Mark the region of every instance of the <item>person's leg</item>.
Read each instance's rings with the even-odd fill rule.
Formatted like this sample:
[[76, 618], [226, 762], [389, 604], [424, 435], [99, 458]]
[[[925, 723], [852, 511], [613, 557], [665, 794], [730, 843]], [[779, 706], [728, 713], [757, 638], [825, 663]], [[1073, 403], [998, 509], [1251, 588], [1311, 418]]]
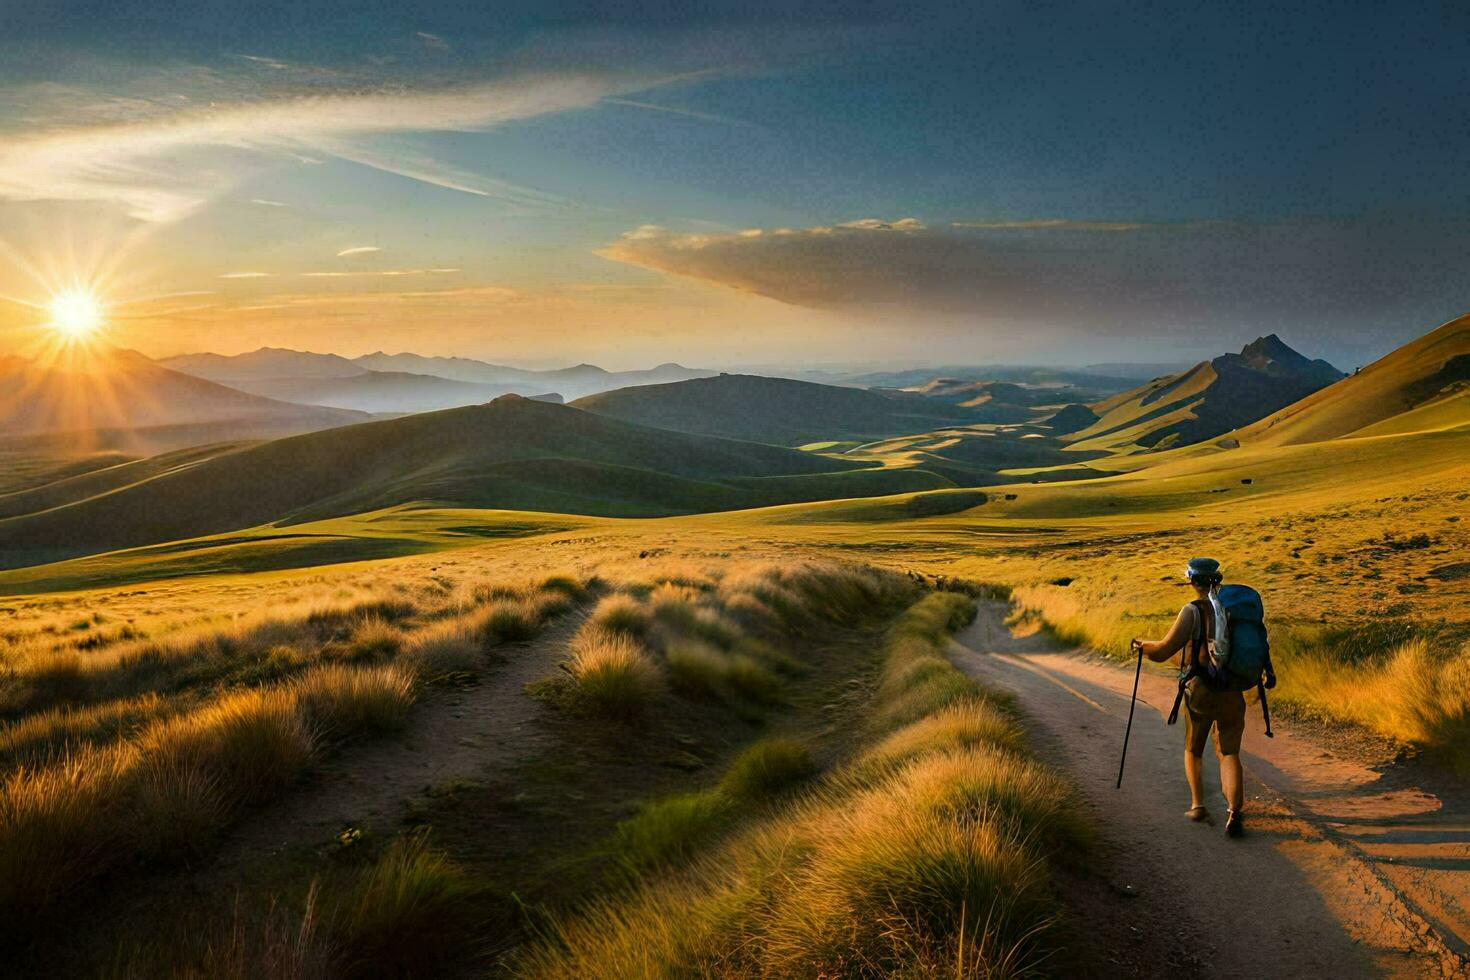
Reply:
[[1184, 768], [1190, 791], [1191, 799], [1191, 809], [1199, 808], [1204, 806], [1203, 784], [1202, 777], [1202, 753], [1195, 753], [1190, 746], [1186, 746], [1184, 754]]
[[1221, 787], [1229, 808], [1233, 811], [1240, 812], [1243, 808], [1243, 770], [1239, 753], [1227, 755], [1221, 754], [1218, 759], [1219, 763]]

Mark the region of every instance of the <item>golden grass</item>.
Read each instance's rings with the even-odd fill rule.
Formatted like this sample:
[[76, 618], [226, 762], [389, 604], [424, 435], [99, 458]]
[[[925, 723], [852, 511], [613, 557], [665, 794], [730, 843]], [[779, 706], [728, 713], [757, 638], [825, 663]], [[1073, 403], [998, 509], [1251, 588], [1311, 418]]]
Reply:
[[662, 686], [662, 679], [656, 664], [639, 641], [626, 633], [610, 630], [595, 619], [581, 629], [572, 641], [567, 669], [575, 684], [575, 697], [578, 705], [593, 713], [609, 717], [628, 718], [639, 714], [657, 697]]
[[314, 762], [322, 741], [383, 731], [401, 725], [413, 700], [412, 676], [402, 668], [326, 665], [287, 684], [228, 692], [194, 709], [151, 721], [135, 734], [106, 745], [83, 744], [56, 752], [45, 762], [14, 768], [0, 786], [0, 909], [14, 916], [20, 908], [35, 912], [92, 877], [143, 858], [197, 849], [246, 807], [281, 794]]
[[[885, 676], [878, 699], [931, 700], [930, 714], [897, 731], [886, 721], [876, 748], [768, 816], [745, 827], [683, 869], [649, 877], [632, 892], [596, 901], [577, 918], [557, 924], [549, 938], [527, 951], [515, 965], [518, 975], [537, 977], [634, 976], [1014, 976], [1029, 971], [1046, 955], [1045, 934], [1052, 921], [1044, 855], [1084, 845], [1089, 837], [1070, 789], [1049, 771], [1024, 757], [1019, 734], [1003, 707], [941, 658], [948, 632], [964, 621], [972, 607], [960, 596], [936, 594], [925, 598], [899, 620], [885, 641]], [[740, 788], [718, 788], [661, 802], [635, 819], [645, 868], [672, 853], [682, 859], [726, 824]], [[801, 747], [768, 741], [752, 749], [726, 774], [733, 787], [787, 785], [802, 755]], [[963, 701], [935, 685], [936, 672], [907, 670], [904, 666], [927, 658], [944, 664], [967, 687]]]
[[1273, 703], [1289, 704], [1322, 718], [1348, 720], [1383, 736], [1443, 757], [1462, 774], [1470, 773], [1470, 641], [1454, 649], [1436, 650], [1428, 639], [1416, 638], [1401, 644], [1385, 655], [1354, 663], [1332, 647], [1305, 644], [1277, 654], [1278, 688], [1272, 692]]
[[730, 764], [718, 785], [719, 792], [733, 799], [758, 800], [783, 792], [804, 781], [816, 773], [817, 768], [807, 747], [795, 739], [784, 737], [774, 737], [761, 740], [742, 751]]
[[338, 971], [351, 976], [408, 976], [463, 954], [458, 945], [480, 912], [475, 902], [483, 890], [467, 873], [429, 846], [427, 834], [415, 833], [396, 839], [378, 859], [362, 871], [337, 895], [328, 916], [330, 933], [338, 950]]

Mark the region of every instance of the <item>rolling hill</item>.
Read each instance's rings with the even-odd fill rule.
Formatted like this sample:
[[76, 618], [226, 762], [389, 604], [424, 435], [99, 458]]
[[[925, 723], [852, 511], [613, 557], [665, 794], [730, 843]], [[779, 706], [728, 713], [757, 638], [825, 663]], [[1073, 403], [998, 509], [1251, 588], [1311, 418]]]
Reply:
[[949, 424], [985, 421], [978, 412], [906, 392], [880, 392], [762, 376], [727, 374], [681, 382], [621, 389], [579, 399], [571, 404], [586, 411], [622, 420], [684, 432], [792, 446], [823, 440], [873, 440], [934, 429]]
[[1099, 420], [1064, 437], [1075, 446], [1087, 450], [1131, 451], [1161, 449], [1201, 442], [1250, 424], [1340, 380], [1344, 376], [1325, 361], [1308, 359], [1289, 347], [1274, 334], [1247, 344], [1239, 354], [1224, 354], [1181, 373], [1160, 378], [1091, 406]]
[[78, 349], [39, 361], [13, 357], [0, 360], [0, 437], [45, 433], [82, 432], [99, 429], [128, 430], [170, 426], [215, 426], [236, 436], [257, 426], [307, 431], [366, 420], [363, 413], [280, 401], [241, 391], [166, 368], [135, 352], [116, 349]]
[[1458, 427], [1470, 424], [1470, 313], [1444, 324], [1424, 336], [1396, 350], [1339, 383], [1311, 395], [1243, 429], [1238, 435], [1243, 445], [1291, 445], [1352, 436], [1384, 435]]
[[0, 565], [16, 567], [104, 551], [231, 531], [268, 523], [293, 524], [410, 503], [614, 516], [659, 516], [837, 497], [861, 496], [949, 486], [944, 478], [915, 469], [889, 469], [768, 446], [659, 430], [512, 395], [487, 404], [370, 423], [237, 448], [204, 458], [185, 454], [176, 465], [139, 462], [119, 482], [107, 471], [80, 477], [63, 493], [46, 486], [9, 500], [0, 528]]

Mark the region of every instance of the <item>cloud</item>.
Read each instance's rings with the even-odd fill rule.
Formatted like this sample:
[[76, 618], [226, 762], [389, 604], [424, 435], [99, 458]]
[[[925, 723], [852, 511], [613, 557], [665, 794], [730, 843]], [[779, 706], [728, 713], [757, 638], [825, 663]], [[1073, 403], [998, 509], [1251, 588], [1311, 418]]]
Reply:
[[302, 277], [325, 278], [384, 277], [395, 277], [421, 275], [450, 274], [461, 272], [456, 268], [422, 268], [418, 269], [406, 269], [356, 272], [338, 271], [317, 271], [300, 273]]
[[426, 47], [440, 51], [446, 51], [450, 49], [450, 45], [443, 37], [424, 31], [415, 31], [414, 36]]
[[222, 274], [217, 278], [224, 279], [246, 279], [263, 278], [272, 277], [272, 273], [256, 271], [241, 271]]
[[607, 259], [761, 295], [794, 306], [867, 316], [918, 315], [972, 327], [981, 321], [1036, 325], [1064, 334], [1101, 331], [1116, 335], [1161, 335], [1193, 327], [1247, 329], [1284, 324], [1349, 332], [1367, 321], [1431, 322], [1464, 301], [1461, 286], [1470, 272], [1470, 235], [1464, 220], [1412, 220], [1377, 217], [1348, 220], [1303, 220], [1262, 223], [1215, 221], [1172, 223], [1052, 220], [952, 223], [932, 228], [914, 219], [862, 219], [803, 229], [747, 230], [725, 234], [681, 234], [659, 226], [641, 225], [597, 252]]
[[[415, 132], [481, 131], [509, 122], [591, 106], [605, 98], [650, 89], [667, 80], [653, 75], [575, 73], [528, 76], [432, 89], [349, 91], [254, 98], [200, 105], [193, 101], [130, 99], [93, 115], [108, 121], [46, 130], [0, 133], [0, 199], [120, 202], [130, 216], [156, 222], [180, 219], [259, 169], [287, 160], [314, 161], [335, 157], [445, 188], [530, 205], [565, 203], [554, 197], [444, 165], [396, 137]], [[46, 113], [39, 104], [32, 118], [75, 118], [70, 112]]]
[[375, 246], [356, 246], [344, 249], [336, 253], [336, 257], [342, 257], [380, 252], [380, 248]]
[[261, 206], [276, 208], [287, 208], [291, 206], [283, 202], [275, 201], [267, 199], [254, 198], [249, 200], [249, 203]]
[[1031, 219], [1023, 220], [980, 222], [976, 221], [956, 221], [951, 223], [952, 227], [962, 229], [1014, 230], [1050, 230], [1116, 232], [1138, 230], [1144, 227], [1144, 223], [1132, 222], [1077, 221], [1066, 219]]

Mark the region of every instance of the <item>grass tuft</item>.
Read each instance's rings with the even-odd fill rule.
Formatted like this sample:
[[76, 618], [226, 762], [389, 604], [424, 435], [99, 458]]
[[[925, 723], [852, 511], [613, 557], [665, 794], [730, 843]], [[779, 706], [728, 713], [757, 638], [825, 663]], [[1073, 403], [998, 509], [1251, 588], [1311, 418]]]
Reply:
[[732, 799], [761, 800], [780, 794], [807, 780], [816, 773], [816, 766], [806, 746], [791, 738], [774, 737], [762, 740], [747, 748], [732, 762], [719, 783], [719, 791]]
[[626, 634], [608, 630], [603, 625], [588, 624], [574, 637], [571, 647], [571, 660], [567, 666], [575, 685], [575, 698], [580, 705], [593, 713], [609, 717], [630, 718], [640, 714], [658, 695], [661, 685], [658, 669], [640, 642]]

